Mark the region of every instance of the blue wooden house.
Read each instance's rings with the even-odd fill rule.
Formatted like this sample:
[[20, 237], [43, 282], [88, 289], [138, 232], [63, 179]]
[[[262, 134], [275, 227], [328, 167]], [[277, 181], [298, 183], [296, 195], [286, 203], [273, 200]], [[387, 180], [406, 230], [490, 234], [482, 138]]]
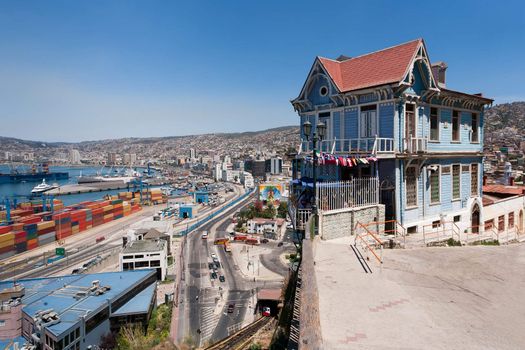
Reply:
[[[317, 57], [297, 98], [291, 101], [300, 118], [302, 140], [294, 174], [295, 194], [301, 197], [301, 189], [311, 187], [312, 169], [312, 135], [304, 136], [303, 123], [308, 120], [312, 125], [311, 135], [320, 121], [326, 125], [326, 134], [318, 146], [320, 160], [318, 164], [318, 206], [321, 211], [337, 209], [376, 202], [384, 204], [386, 220], [396, 220], [409, 234], [440, 227], [448, 222], [459, 231], [469, 230], [476, 231], [480, 221], [482, 202], [481, 197], [484, 108], [494, 102], [480, 94], [465, 93], [446, 88], [446, 64], [442, 62], [431, 63], [423, 39], [417, 40], [356, 57], [341, 56], [336, 59]], [[296, 197], [295, 207], [307, 209], [310, 201]], [[358, 180], [370, 182], [353, 188], [350, 195], [348, 184]], [[326, 187], [332, 189], [323, 196]]]

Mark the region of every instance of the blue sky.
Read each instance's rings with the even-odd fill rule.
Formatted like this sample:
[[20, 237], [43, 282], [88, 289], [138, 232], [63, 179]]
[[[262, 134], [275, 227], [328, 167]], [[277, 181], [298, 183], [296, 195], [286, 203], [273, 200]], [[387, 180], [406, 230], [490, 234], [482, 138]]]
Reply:
[[340, 54], [354, 56], [422, 37], [425, 41], [432, 61], [443, 60], [448, 63], [447, 84], [449, 88], [475, 93], [481, 92], [499, 102], [525, 100], [525, 5], [519, 1], [507, 1], [504, 6], [490, 1], [413, 2], [407, 1], [183, 1], [22, 1], [0, 1], [0, 135], [48, 141], [75, 141], [137, 136], [141, 137], [255, 130], [299, 123], [289, 100], [297, 96], [315, 56], [336, 57]]

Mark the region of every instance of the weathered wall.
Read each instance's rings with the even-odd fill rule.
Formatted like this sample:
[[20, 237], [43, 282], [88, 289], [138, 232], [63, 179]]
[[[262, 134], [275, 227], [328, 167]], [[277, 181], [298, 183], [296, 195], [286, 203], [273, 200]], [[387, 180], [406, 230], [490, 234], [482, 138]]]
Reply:
[[[385, 206], [381, 204], [378, 205], [355, 208], [349, 208], [330, 211], [321, 213], [319, 216], [319, 230], [321, 238], [327, 240], [353, 235], [356, 223], [358, 222], [367, 223], [375, 221], [382, 222], [385, 220]], [[379, 227], [375, 228], [374, 231], [383, 231], [383, 225], [378, 225]]]

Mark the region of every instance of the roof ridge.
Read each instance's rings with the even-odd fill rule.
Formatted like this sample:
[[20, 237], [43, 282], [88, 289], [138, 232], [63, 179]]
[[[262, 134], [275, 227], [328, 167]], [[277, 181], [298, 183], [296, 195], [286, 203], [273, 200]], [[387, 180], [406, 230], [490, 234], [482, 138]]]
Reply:
[[385, 48], [367, 53], [353, 57], [353, 55], [350, 59], [343, 61], [338, 61], [334, 59], [318, 56], [316, 57], [326, 59], [332, 61], [336, 63], [342, 63], [354, 60], [355, 59], [367, 56], [373, 54], [388, 50], [412, 43], [417, 41], [422, 42], [423, 42], [423, 38], [418, 38], [399, 44], [395, 45]]

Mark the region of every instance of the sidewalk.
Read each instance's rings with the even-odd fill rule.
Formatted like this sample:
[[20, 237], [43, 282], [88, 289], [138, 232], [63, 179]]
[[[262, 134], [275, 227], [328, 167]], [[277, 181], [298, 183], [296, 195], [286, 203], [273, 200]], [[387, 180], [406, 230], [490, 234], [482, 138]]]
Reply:
[[273, 250], [260, 246], [251, 246], [241, 243], [231, 243], [232, 255], [235, 265], [239, 267], [239, 271], [245, 279], [257, 281], [282, 281], [283, 277], [267, 269], [260, 261], [260, 255], [269, 253]]

